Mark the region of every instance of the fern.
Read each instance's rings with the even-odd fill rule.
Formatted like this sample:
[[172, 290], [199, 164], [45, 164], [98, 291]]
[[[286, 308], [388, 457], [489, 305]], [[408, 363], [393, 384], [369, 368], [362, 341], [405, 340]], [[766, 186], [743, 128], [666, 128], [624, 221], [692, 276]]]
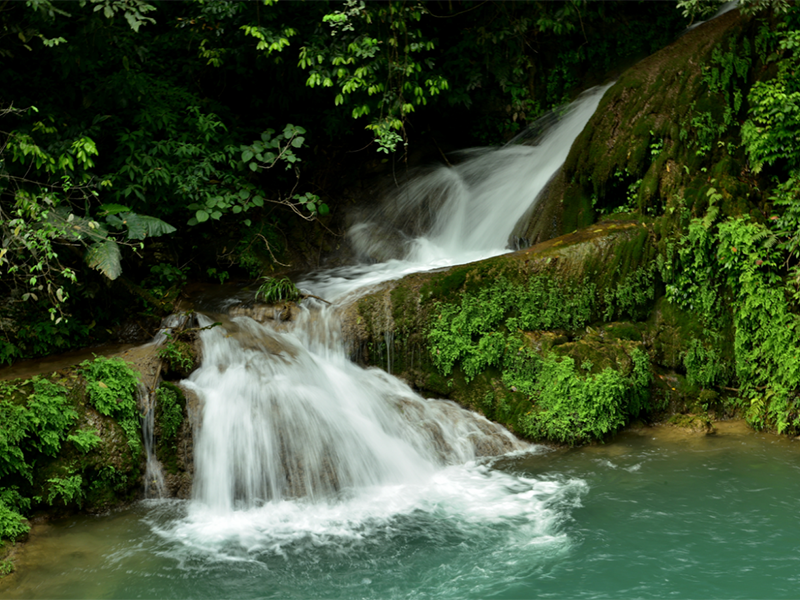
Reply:
[[258, 301], [260, 296], [262, 302], [269, 304], [284, 301], [296, 301], [301, 299], [303, 295], [291, 280], [287, 277], [280, 278], [264, 277], [255, 295], [255, 300]]
[[84, 361], [81, 365], [81, 371], [87, 381], [87, 394], [90, 401], [101, 414], [115, 418], [126, 433], [128, 438], [128, 442], [132, 452], [137, 453], [141, 450], [141, 440], [136, 401], [138, 378], [137, 373], [130, 368], [125, 361], [120, 358], [110, 358], [98, 357], [91, 361]]
[[96, 430], [79, 430], [75, 433], [67, 436], [67, 440], [77, 447], [84, 455], [99, 445], [102, 441]]

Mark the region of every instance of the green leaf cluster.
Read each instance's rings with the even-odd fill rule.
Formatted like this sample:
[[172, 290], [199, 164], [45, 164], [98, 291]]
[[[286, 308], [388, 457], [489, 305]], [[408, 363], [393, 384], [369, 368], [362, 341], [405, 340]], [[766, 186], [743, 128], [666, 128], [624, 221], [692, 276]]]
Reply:
[[117, 357], [111, 358], [97, 357], [92, 361], [87, 360], [81, 363], [81, 374], [86, 378], [87, 384], [86, 389], [88, 398], [94, 407], [102, 414], [114, 418], [120, 425], [126, 433], [131, 451], [135, 453], [141, 450], [141, 434], [139, 424], [139, 418], [136, 404], [138, 381], [138, 374], [122, 359]]
[[[719, 219], [713, 204], [706, 217], [694, 219], [679, 253], [676, 282], [667, 288], [672, 300], [685, 308], [697, 307], [708, 324], [719, 317], [719, 297], [732, 297], [731, 307], [733, 311], [735, 370], [740, 396], [750, 405], [746, 415], [749, 422], [757, 428], [774, 428], [781, 432], [800, 431], [800, 333], [798, 317], [789, 301], [792, 283], [782, 275], [786, 247], [792, 247], [793, 241], [776, 234], [765, 225], [746, 217]], [[703, 386], [724, 384], [725, 368], [713, 366], [718, 356], [695, 340], [684, 357], [688, 377]]]
[[195, 368], [195, 357], [191, 345], [186, 341], [180, 339], [180, 336], [173, 333], [166, 333], [166, 342], [158, 349], [158, 354], [167, 364], [169, 369], [188, 375]]
[[63, 386], [41, 378], [33, 378], [32, 383], [33, 393], [26, 397], [22, 389], [12, 383], [3, 383], [0, 389], [2, 393], [0, 399], [0, 477], [11, 475], [20, 475], [31, 482], [33, 478], [33, 461], [29, 457], [38, 453], [53, 457], [57, 455], [67, 437], [67, 433], [77, 418], [77, 413], [68, 397], [68, 392]]
[[501, 366], [507, 351], [506, 334], [520, 330], [555, 329], [560, 328], [573, 330], [585, 326], [591, 319], [595, 309], [595, 297], [594, 286], [588, 282], [564, 288], [547, 276], [531, 277], [526, 286], [513, 284], [503, 277], [492, 285], [483, 286], [477, 293], [464, 293], [459, 304], [440, 304], [438, 315], [429, 332], [428, 337], [434, 363], [444, 375], [450, 374], [455, 364], [460, 362], [468, 381], [487, 368]]
[[163, 441], [169, 443], [173, 442], [178, 431], [184, 420], [184, 413], [185, 401], [179, 390], [174, 386], [162, 383], [156, 391], [158, 407], [158, 419], [161, 425]]
[[504, 384], [513, 384], [530, 397], [534, 408], [523, 419], [525, 434], [535, 439], [544, 439], [574, 445], [602, 439], [607, 435], [619, 429], [644, 409], [651, 379], [648, 356], [637, 348], [630, 353], [634, 367], [628, 376], [608, 367], [599, 373], [581, 377], [572, 358], [547, 355], [542, 358], [528, 349], [525, 353], [528, 361], [535, 363], [535, 368], [521, 371], [511, 370], [504, 372]]
[[[26, 382], [1, 382], [0, 387], [0, 538], [13, 540], [28, 532], [28, 526], [24, 516], [31, 507], [31, 499], [19, 491], [21, 486], [28, 490], [33, 489], [37, 473], [34, 469], [46, 460], [62, 455], [66, 442], [85, 454], [98, 445], [100, 440], [95, 431], [74, 430], [78, 414], [66, 388], [63, 385], [38, 377]], [[81, 475], [71, 474], [67, 478], [55, 477], [46, 481], [46, 502], [51, 505], [59, 497], [66, 503], [74, 501], [79, 505], [84, 495]]]
[[26, 534], [30, 528], [22, 514], [22, 513], [30, 508], [30, 499], [22, 497], [15, 486], [0, 489], [0, 539], [5, 539], [14, 540]]
[[[594, 285], [586, 281], [574, 286], [560, 284], [548, 276], [534, 276], [524, 285], [513, 284], [502, 278], [474, 293], [464, 293], [459, 304], [440, 305], [427, 336], [433, 363], [443, 375], [449, 375], [458, 363], [467, 382], [488, 369], [499, 369], [506, 388], [529, 397], [534, 407], [523, 420], [524, 434], [534, 438], [576, 444], [598, 439], [615, 430], [646, 408], [651, 379], [648, 356], [636, 347], [631, 352], [632, 371], [627, 374], [608, 368], [599, 373], [581, 376], [576, 369], [572, 358], [534, 351], [523, 335], [524, 331], [561, 329], [571, 331], [580, 330], [599, 316], [600, 303]], [[638, 306], [635, 295], [618, 291], [631, 286], [623, 280], [624, 286], [608, 297], [613, 300], [618, 295], [626, 305]], [[653, 295], [644, 293], [640, 301], [648, 302]], [[654, 268], [649, 268], [644, 280], [648, 281]]]
[[302, 293], [288, 277], [277, 278], [267, 277], [263, 277], [262, 282], [259, 286], [255, 294], [255, 300], [270, 304], [286, 301], [297, 301], [304, 297]]
[[47, 497], [48, 504], [53, 505], [56, 499], [60, 498], [65, 505], [75, 502], [80, 508], [85, 495], [83, 484], [83, 477], [79, 474], [74, 474], [67, 477], [59, 477], [48, 479], [50, 486], [50, 490]]

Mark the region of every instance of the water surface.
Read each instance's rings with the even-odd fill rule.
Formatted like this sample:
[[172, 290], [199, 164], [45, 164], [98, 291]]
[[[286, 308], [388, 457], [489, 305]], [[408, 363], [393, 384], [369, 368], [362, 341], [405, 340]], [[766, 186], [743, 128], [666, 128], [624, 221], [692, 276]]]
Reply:
[[538, 449], [485, 463], [450, 466], [414, 485], [383, 488], [331, 502], [283, 501], [239, 511], [223, 519], [190, 503], [173, 501], [146, 503], [102, 517], [77, 517], [37, 528], [17, 560], [18, 572], [0, 583], [3, 598], [265, 598], [397, 598], [646, 597], [709, 598], [796, 597], [800, 575], [800, 547], [794, 522], [800, 506], [800, 444], [794, 440], [750, 432], [740, 425], [722, 423], [717, 436], [689, 436], [665, 427], [622, 433], [613, 443], [571, 450]]

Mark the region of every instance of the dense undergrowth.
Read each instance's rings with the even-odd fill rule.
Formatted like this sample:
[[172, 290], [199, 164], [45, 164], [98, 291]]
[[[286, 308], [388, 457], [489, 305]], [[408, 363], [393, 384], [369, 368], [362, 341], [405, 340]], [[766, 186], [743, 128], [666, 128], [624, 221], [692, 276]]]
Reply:
[[577, 368], [573, 358], [531, 341], [526, 332], [544, 330], [580, 331], [603, 316], [637, 314], [653, 303], [653, 286], [645, 284], [652, 269], [639, 268], [603, 294], [598, 293], [597, 286], [588, 280], [566, 285], [546, 275], [534, 275], [524, 284], [514, 284], [503, 278], [490, 285], [485, 285], [476, 293], [464, 293], [459, 303], [438, 305], [428, 336], [433, 363], [444, 376], [449, 375], [457, 363], [463, 372], [466, 383], [489, 369], [498, 370], [504, 387], [529, 399], [532, 408], [520, 419], [521, 433], [529, 437], [573, 444], [599, 439], [614, 431], [645, 410], [651, 376], [648, 355], [635, 344], [626, 349], [624, 362], [599, 369], [586, 357]]
[[71, 510], [90, 507], [96, 511], [115, 504], [135, 491], [139, 476], [142, 442], [136, 401], [138, 376], [122, 359], [98, 357], [91, 361], [85, 361], [74, 371], [51, 376], [0, 382], [0, 539], [13, 541], [25, 535], [30, 529], [26, 518], [41, 510]]

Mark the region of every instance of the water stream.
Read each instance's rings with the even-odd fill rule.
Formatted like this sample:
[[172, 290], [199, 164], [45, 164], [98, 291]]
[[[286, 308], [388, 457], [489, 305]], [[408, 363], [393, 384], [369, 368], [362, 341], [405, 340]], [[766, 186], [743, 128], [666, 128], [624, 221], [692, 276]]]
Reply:
[[[100, 519], [80, 518], [42, 529], [19, 560], [19, 572], [0, 585], [4, 597], [130, 597], [429, 598], [638, 595], [691, 597], [715, 590], [718, 595], [734, 597], [746, 589], [724, 586], [723, 562], [703, 563], [692, 548], [705, 553], [708, 519], [720, 518], [715, 543], [731, 544], [724, 522], [744, 497], [770, 502], [760, 483], [738, 489], [725, 474], [730, 462], [711, 446], [703, 449], [707, 482], [682, 458], [664, 462], [664, 450], [641, 437], [624, 457], [596, 448], [564, 453], [521, 442], [500, 426], [445, 400], [425, 400], [384, 370], [361, 368], [347, 360], [336, 308], [371, 285], [412, 272], [466, 262], [505, 252], [510, 232], [563, 161], [605, 91], [604, 87], [583, 95], [535, 145], [514, 144], [498, 150], [474, 152], [455, 167], [441, 167], [414, 178], [350, 233], [363, 256], [380, 256], [382, 262], [315, 273], [300, 283], [305, 289], [335, 302], [333, 307], [306, 306], [293, 324], [276, 329], [246, 317], [198, 316], [203, 326], [220, 318], [224, 325], [202, 331], [203, 363], [186, 383], [202, 399], [202, 418], [195, 446], [195, 481], [192, 501], [151, 501]], [[743, 525], [742, 530], [768, 528], [786, 563], [763, 568], [787, 583], [769, 588], [777, 594], [796, 580], [797, 553], [793, 540], [781, 535], [779, 520]], [[720, 510], [701, 512], [690, 498], [683, 513], [675, 515], [675, 493], [692, 494], [680, 480], [683, 471], [708, 493]], [[660, 522], [674, 517], [683, 526], [674, 535], [686, 552], [676, 551]], [[620, 536], [641, 555], [636, 576], [627, 566], [634, 560], [616, 543]], [[795, 515], [797, 499], [783, 491], [775, 510]], [[668, 566], [647, 543], [660, 536]], [[796, 468], [785, 460], [780, 468], [796, 475]], [[690, 576], [696, 588], [676, 583]]]
[[549, 117], [550, 126], [528, 142], [523, 134], [502, 148], [484, 148], [465, 151], [461, 162], [453, 166], [441, 166], [415, 173], [410, 180], [387, 195], [379, 205], [366, 214], [349, 232], [350, 239], [359, 254], [367, 260], [360, 264], [325, 270], [312, 274], [299, 283], [301, 287], [331, 301], [341, 300], [347, 295], [384, 281], [397, 279], [407, 274], [476, 261], [509, 251], [509, 239], [519, 220], [529, 211], [539, 195], [564, 162], [573, 143], [595, 111], [609, 85], [589, 89], [556, 116]]

